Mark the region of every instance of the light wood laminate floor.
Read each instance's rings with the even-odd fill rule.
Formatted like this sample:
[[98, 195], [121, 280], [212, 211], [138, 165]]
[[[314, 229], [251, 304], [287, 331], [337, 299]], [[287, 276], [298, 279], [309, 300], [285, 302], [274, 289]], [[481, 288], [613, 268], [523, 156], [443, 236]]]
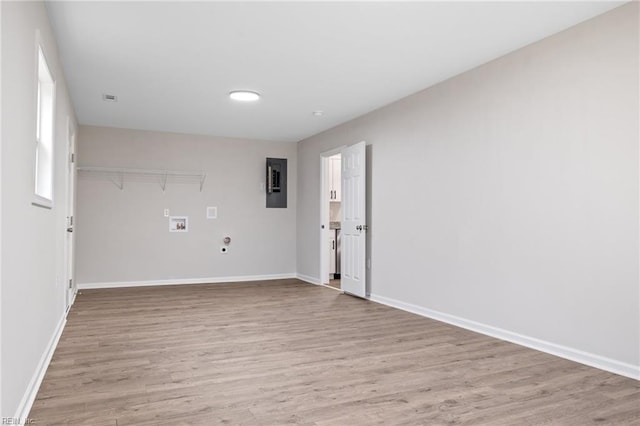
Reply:
[[632, 380], [361, 299], [354, 298], [321, 286], [308, 285], [294, 279], [268, 282], [110, 289], [82, 291], [68, 316], [68, 322], [29, 417], [37, 424], [104, 425], [285, 425], [482, 425], [640, 425], [640, 382]]
[[338, 289], [341, 289], [341, 280], [339, 279], [331, 279], [329, 282], [328, 286]]

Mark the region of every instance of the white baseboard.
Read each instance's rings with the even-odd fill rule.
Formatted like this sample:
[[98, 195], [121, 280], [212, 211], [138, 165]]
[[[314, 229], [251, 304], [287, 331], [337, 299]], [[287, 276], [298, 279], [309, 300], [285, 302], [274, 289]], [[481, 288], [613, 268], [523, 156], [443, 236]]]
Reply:
[[563, 358], [603, 370], [634, 379], [640, 380], [640, 366], [633, 365], [609, 358], [534, 338], [459, 317], [443, 313], [419, 306], [386, 297], [370, 294], [370, 300], [379, 303], [453, 325], [496, 338], [554, 355]]
[[306, 281], [305, 282], [317, 285], [320, 285], [321, 283], [319, 279], [314, 277], [309, 276], [302, 274], [296, 274], [296, 278], [302, 281]]
[[151, 286], [174, 285], [197, 284], [227, 283], [236, 282], [261, 281], [265, 280], [288, 279], [298, 278], [295, 273], [290, 273], [286, 274], [258, 275], [242, 276], [220, 277], [198, 278], [182, 278], [163, 280], [137, 281], [113, 282], [78, 283], [78, 289], [91, 289], [110, 288], [133, 287]]
[[23, 396], [18, 406], [14, 419], [19, 419], [24, 422], [25, 422], [28, 417], [36, 397], [39, 389], [64, 329], [66, 322], [66, 313], [59, 322], [46, 348]]
[[73, 306], [75, 303], [77, 295], [77, 287], [74, 292], [73, 297], [69, 306], [69, 308]]
[[68, 305], [66, 310], [65, 315], [69, 315], [68, 314], [75, 302], [77, 295], [78, 289], [76, 288], [73, 294], [73, 296], [69, 305]]

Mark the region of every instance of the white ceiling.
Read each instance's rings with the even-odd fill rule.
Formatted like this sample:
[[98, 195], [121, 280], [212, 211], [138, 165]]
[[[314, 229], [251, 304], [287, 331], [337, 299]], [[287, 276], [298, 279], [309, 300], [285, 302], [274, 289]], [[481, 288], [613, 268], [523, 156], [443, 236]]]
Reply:
[[[230, 2], [51, 2], [47, 5], [58, 43], [71, 94], [80, 124], [281, 141], [297, 141], [347, 121], [618, 6], [625, 2], [475, 2], [293, 2], [287, 3], [265, 2], [250, 3]], [[228, 92], [239, 89], [255, 90], [264, 96], [256, 103], [250, 104], [229, 100]], [[118, 95], [118, 103], [103, 102], [103, 93]], [[312, 116], [314, 110], [324, 110], [323, 117]]]

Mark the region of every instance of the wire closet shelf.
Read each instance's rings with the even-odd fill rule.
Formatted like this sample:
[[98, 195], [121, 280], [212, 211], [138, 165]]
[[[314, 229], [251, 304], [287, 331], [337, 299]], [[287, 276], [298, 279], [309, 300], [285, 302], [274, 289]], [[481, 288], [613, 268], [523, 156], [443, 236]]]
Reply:
[[198, 184], [201, 193], [207, 176], [203, 171], [158, 170], [119, 168], [115, 168], [84, 166], [79, 166], [77, 169], [80, 174], [107, 179], [115, 185], [122, 191], [126, 182], [140, 182], [155, 183], [159, 184], [162, 190], [165, 191], [168, 183], [175, 183]]

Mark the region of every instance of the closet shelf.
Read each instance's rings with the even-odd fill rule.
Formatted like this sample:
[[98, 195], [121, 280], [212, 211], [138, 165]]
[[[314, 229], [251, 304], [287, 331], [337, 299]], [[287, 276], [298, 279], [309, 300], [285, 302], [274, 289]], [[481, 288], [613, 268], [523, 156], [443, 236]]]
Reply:
[[80, 173], [92, 175], [101, 176], [109, 180], [120, 189], [123, 190], [125, 181], [150, 182], [159, 183], [163, 191], [165, 191], [167, 183], [190, 183], [199, 184], [201, 193], [207, 174], [202, 171], [155, 170], [141, 169], [117, 168], [96, 167], [88, 166], [78, 166], [77, 169]]

